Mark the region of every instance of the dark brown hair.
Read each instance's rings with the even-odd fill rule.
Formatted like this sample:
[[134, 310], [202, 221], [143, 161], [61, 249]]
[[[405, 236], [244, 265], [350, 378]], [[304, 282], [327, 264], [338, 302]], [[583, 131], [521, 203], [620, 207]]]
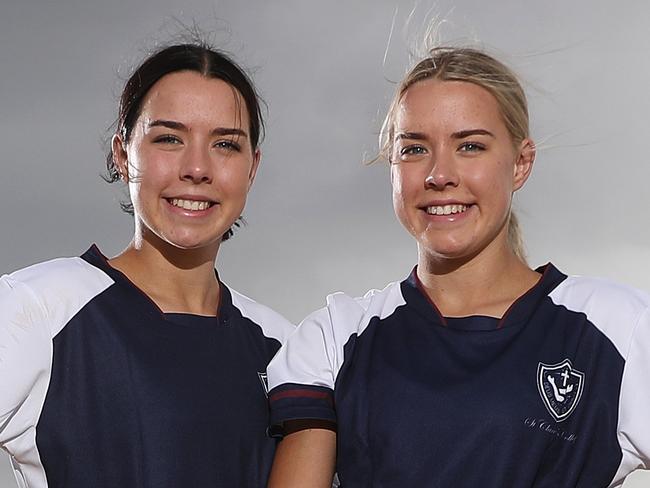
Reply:
[[[167, 46], [147, 57], [135, 70], [124, 86], [120, 99], [118, 116], [115, 126], [115, 133], [119, 134], [124, 144], [128, 143], [135, 124], [140, 114], [142, 103], [152, 86], [165, 75], [181, 71], [191, 71], [199, 73], [208, 78], [220, 79], [232, 86], [241, 96], [248, 112], [250, 124], [249, 130], [251, 146], [254, 152], [258, 147], [264, 134], [264, 124], [261, 109], [262, 102], [251, 80], [241, 68], [224, 53], [203, 43], [186, 43]], [[106, 159], [107, 175], [103, 178], [110, 183], [117, 182], [122, 178], [115, 164], [112, 149], [109, 148]], [[133, 215], [132, 202], [123, 202], [119, 204], [123, 211]], [[232, 227], [223, 236], [223, 241], [234, 235]], [[238, 228], [242, 222], [241, 217], [232, 225]]]

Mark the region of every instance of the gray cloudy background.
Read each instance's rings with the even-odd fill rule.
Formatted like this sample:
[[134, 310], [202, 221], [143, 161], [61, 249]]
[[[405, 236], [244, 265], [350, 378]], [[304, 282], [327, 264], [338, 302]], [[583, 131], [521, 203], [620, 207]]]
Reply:
[[[517, 198], [516, 207], [521, 218], [532, 266], [551, 260], [567, 273], [603, 275], [650, 291], [650, 231], [645, 214], [649, 203], [650, 163], [647, 150], [650, 72], [650, 3], [644, 0], [613, 3], [601, 0], [402, 1], [370, 0], [344, 2], [221, 0], [148, 1], [100, 0], [2, 1], [0, 8], [0, 165], [1, 273], [57, 256], [78, 255], [95, 241], [108, 256], [118, 253], [131, 239], [131, 219], [118, 209], [121, 191], [98, 178], [103, 168], [102, 141], [116, 115], [117, 97], [124, 79], [149, 48], [179, 32], [179, 21], [190, 26], [195, 21], [251, 72], [269, 108], [262, 164], [245, 213], [248, 225], [219, 252], [218, 268], [223, 278], [236, 289], [280, 311], [294, 321], [323, 304], [325, 295], [339, 289], [356, 295], [406, 276], [415, 261], [415, 246], [393, 217], [387, 168], [381, 163], [367, 167], [362, 163], [376, 155], [376, 137], [395, 84], [410, 63], [408, 53], [434, 15], [446, 19], [440, 30], [443, 40], [484, 45], [522, 75], [529, 97], [533, 134], [540, 148], [533, 177]], [[0, 456], [0, 487], [15, 486], [6, 455]], [[635, 474], [625, 487], [650, 486], [650, 474]]]

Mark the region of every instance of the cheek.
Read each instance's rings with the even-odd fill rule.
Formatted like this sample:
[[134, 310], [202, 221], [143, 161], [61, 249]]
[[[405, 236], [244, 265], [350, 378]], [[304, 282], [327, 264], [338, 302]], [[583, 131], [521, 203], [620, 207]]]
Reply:
[[418, 179], [416, 172], [411, 170], [416, 168], [404, 169], [403, 165], [393, 166], [391, 173], [392, 193], [393, 208], [396, 215], [402, 224], [409, 230], [412, 225], [411, 221], [413, 217], [412, 212], [415, 208], [418, 194], [417, 189], [422, 183], [416, 186]]
[[140, 146], [135, 149], [130, 150], [127, 152], [129, 169], [130, 174], [136, 178], [141, 178], [145, 176], [149, 178], [153, 177], [157, 177], [157, 173], [164, 172], [165, 168], [170, 166], [165, 164], [161, 160], [160, 156], [155, 156], [152, 152], [150, 152]]
[[465, 175], [464, 179], [473, 190], [484, 198], [495, 201], [504, 199], [509, 200], [513, 189], [513, 181], [510, 164], [506, 162], [497, 162], [490, 166], [486, 166], [481, 169], [472, 171]]
[[398, 198], [402, 200], [406, 200], [413, 197], [421, 187], [423, 189], [424, 176], [420, 174], [421, 172], [416, 165], [399, 164], [392, 167], [391, 178], [394, 199]]
[[250, 165], [242, 161], [235, 164], [222, 164], [215, 172], [215, 179], [218, 180], [218, 184], [222, 191], [226, 192], [233, 196], [241, 196], [245, 197], [248, 192], [249, 184]]
[[391, 168], [391, 181], [392, 193], [393, 207], [397, 210], [403, 206], [403, 175], [399, 168], [394, 165]]
[[156, 157], [143, 151], [139, 151], [129, 155], [129, 190], [131, 194], [131, 198], [137, 198], [138, 194], [157, 192], [169, 184], [175, 178], [174, 167], [174, 162], [169, 158], [161, 157], [159, 153]]
[[496, 191], [503, 195], [509, 201], [514, 190], [514, 185], [513, 164], [509, 160], [505, 159], [500, 162], [498, 167], [499, 173], [494, 185]]

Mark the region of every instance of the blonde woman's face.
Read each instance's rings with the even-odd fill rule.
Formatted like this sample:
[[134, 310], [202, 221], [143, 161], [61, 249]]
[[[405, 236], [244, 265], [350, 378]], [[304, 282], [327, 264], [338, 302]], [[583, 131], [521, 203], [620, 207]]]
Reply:
[[516, 148], [502, 118], [496, 99], [486, 90], [473, 83], [454, 81], [424, 80], [409, 87], [396, 110], [391, 165], [394, 209], [399, 220], [418, 242], [419, 249], [433, 258], [454, 259], [476, 255], [489, 246], [507, 246], [507, 222], [513, 193], [523, 185], [529, 174], [534, 157], [532, 141], [526, 139]]

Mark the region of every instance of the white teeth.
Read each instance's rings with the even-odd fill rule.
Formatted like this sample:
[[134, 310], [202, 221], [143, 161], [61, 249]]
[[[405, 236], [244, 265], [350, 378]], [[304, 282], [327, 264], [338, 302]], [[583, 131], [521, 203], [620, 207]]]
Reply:
[[172, 205], [187, 210], [196, 211], [200, 210], [204, 210], [210, 207], [210, 201], [183, 200], [185, 199], [172, 198], [170, 202]]
[[426, 208], [427, 213], [433, 215], [447, 215], [461, 213], [467, 211], [467, 205], [462, 205], [452, 204], [454, 205], [434, 206], [430, 206]]

